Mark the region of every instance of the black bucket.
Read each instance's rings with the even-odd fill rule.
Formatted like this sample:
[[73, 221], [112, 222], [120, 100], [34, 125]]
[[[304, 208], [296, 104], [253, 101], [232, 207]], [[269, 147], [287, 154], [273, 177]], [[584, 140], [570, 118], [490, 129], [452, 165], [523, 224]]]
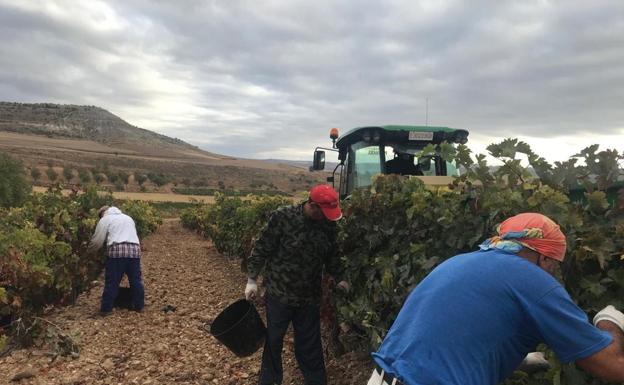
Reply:
[[135, 308], [134, 307], [132, 301], [132, 293], [130, 287], [124, 287], [120, 286], [118, 290], [118, 294], [114, 301], [114, 308], [127, 309], [131, 310]]
[[263, 345], [266, 332], [266, 327], [254, 305], [245, 299], [242, 299], [230, 305], [217, 316], [210, 327], [210, 333], [232, 351], [237, 357], [245, 357], [254, 353]]

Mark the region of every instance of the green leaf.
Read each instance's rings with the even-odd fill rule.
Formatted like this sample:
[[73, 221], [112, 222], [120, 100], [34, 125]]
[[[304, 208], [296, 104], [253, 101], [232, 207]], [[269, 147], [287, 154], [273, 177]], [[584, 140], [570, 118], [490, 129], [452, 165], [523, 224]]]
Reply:
[[4, 350], [6, 346], [8, 339], [9, 338], [5, 335], [0, 335], [0, 352]]
[[606, 288], [598, 282], [594, 282], [590, 281], [587, 279], [583, 278], [580, 284], [581, 288], [589, 292], [595, 297], [600, 297], [606, 292]]
[[585, 196], [587, 200], [587, 209], [594, 213], [600, 213], [605, 211], [609, 208], [609, 204], [606, 198], [605, 192], [601, 191], [595, 191], [591, 193], [586, 193]]
[[498, 144], [492, 144], [486, 147], [489, 152], [491, 156], [498, 158], [504, 157], [505, 158], [515, 159], [515, 155], [517, 151], [518, 140], [516, 139], [509, 138], [504, 140]]
[[8, 298], [6, 291], [7, 290], [3, 287], [0, 287], [0, 304], [8, 304], [9, 299]]
[[432, 156], [437, 154], [437, 148], [435, 144], [429, 143], [422, 149], [421, 156]]
[[471, 151], [465, 144], [461, 144], [457, 146], [457, 148], [456, 159], [455, 159], [458, 166], [462, 166], [466, 168], [469, 168], [472, 164], [473, 166], [474, 162], [471, 158], [470, 153], [471, 155]]
[[455, 146], [445, 141], [445, 142], [441, 143], [439, 147], [439, 153], [443, 160], [450, 162], [454, 161], [457, 153]]

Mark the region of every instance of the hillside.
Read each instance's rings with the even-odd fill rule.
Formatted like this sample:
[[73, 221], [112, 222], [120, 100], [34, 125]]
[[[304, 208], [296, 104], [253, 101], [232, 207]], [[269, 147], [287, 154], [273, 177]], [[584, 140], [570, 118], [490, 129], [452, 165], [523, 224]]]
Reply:
[[140, 153], [151, 153], [156, 148], [182, 153], [195, 152], [226, 159], [229, 157], [206, 152], [177, 138], [173, 138], [131, 125], [122, 119], [106, 110], [95, 106], [62, 105], [47, 103], [30, 104], [20, 103], [0, 102], [0, 131], [5, 131], [26, 134], [42, 135], [53, 138], [65, 138], [89, 140], [115, 147], [122, 151]]
[[[104, 109], [93, 106], [62, 105], [45, 103], [35, 104], [0, 102], [0, 151], [9, 153], [22, 161], [31, 172], [35, 169], [33, 179], [34, 184], [43, 185], [62, 180], [68, 184], [85, 183], [89, 180], [117, 190], [134, 191], [168, 192], [175, 188], [184, 188], [187, 193], [195, 193], [188, 189], [267, 190], [293, 193], [307, 189], [312, 184], [324, 181], [324, 176], [318, 173], [312, 174], [295, 165], [248, 159], [241, 159], [205, 151], [183, 141], [134, 126]], [[139, 182], [142, 175], [147, 176], [147, 183]], [[119, 181], [118, 175], [123, 175], [124, 184]], [[67, 179], [60, 178], [63, 173], [67, 173]]]

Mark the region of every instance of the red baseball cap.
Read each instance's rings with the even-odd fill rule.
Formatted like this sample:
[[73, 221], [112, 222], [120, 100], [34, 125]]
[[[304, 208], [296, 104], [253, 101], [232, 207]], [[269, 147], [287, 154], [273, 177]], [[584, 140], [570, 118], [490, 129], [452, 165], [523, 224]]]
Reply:
[[310, 191], [310, 201], [316, 203], [321, 208], [324, 215], [329, 221], [336, 221], [343, 217], [339, 204], [339, 198], [337, 193], [330, 185], [315, 185]]

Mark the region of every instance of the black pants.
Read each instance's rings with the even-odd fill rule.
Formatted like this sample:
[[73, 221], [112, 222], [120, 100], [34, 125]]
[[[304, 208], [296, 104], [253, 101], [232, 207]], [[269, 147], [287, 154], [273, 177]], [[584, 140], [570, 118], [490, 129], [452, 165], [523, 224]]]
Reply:
[[283, 380], [282, 356], [283, 340], [290, 322], [293, 324], [295, 340], [295, 354], [299, 367], [303, 373], [305, 385], [326, 385], [326, 373], [321, 342], [319, 306], [309, 305], [297, 307], [284, 305], [270, 295], [267, 299], [267, 336], [263, 353], [259, 385], [281, 384]]

